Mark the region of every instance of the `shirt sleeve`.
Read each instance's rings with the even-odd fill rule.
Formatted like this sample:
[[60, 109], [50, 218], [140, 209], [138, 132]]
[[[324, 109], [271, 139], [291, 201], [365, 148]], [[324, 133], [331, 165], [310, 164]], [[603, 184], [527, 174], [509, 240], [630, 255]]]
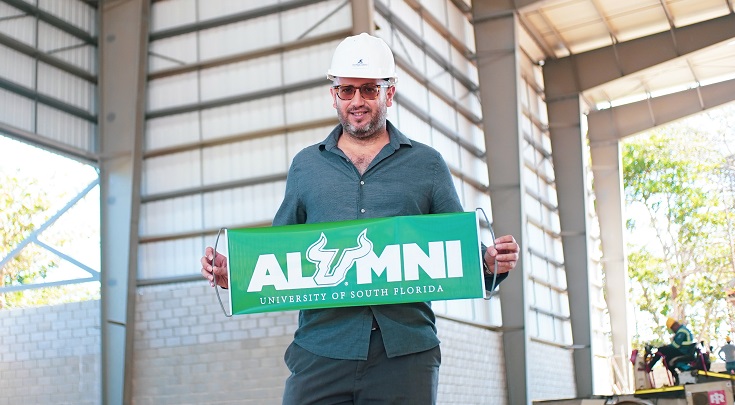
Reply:
[[436, 162], [434, 168], [434, 174], [433, 189], [431, 207], [431, 214], [463, 212], [464, 211], [455, 187], [451, 173], [446, 163], [439, 153], [435, 152]]
[[299, 188], [299, 183], [298, 179], [299, 171], [297, 163], [295, 159], [290, 168], [287, 176], [285, 193], [284, 198], [273, 220], [273, 226], [301, 224], [306, 223], [306, 212], [301, 202]]
[[485, 286], [485, 290], [491, 292], [498, 288], [499, 284], [509, 276], [509, 272], [497, 274], [496, 278], [494, 274], [488, 274], [488, 271], [486, 271], [486, 265], [484, 260], [484, 256], [487, 249], [484, 243], [481, 243], [481, 264], [483, 268], [484, 282]]

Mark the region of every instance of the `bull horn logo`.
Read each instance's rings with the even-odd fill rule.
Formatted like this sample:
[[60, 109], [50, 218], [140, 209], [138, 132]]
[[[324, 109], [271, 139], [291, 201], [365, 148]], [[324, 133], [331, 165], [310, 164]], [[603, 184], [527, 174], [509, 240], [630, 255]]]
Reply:
[[347, 272], [353, 265], [355, 261], [369, 254], [373, 249], [373, 244], [366, 236], [367, 229], [364, 229], [357, 237], [358, 246], [351, 248], [344, 249], [336, 265], [332, 268], [332, 263], [337, 254], [340, 249], [324, 249], [328, 241], [324, 233], [321, 233], [320, 238], [307, 249], [306, 254], [306, 258], [311, 262], [315, 264], [317, 269], [313, 278], [316, 284], [320, 286], [334, 286], [340, 284], [346, 277]]

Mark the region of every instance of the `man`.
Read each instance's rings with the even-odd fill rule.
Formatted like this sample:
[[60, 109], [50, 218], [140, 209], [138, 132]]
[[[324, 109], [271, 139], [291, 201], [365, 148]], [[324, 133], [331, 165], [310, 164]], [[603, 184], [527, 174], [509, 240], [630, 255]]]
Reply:
[[726, 371], [730, 374], [735, 374], [735, 345], [731, 344], [731, 339], [728, 335], [726, 338], [726, 344], [719, 349], [718, 353], [718, 357], [722, 360], [726, 362]]
[[688, 363], [691, 358], [697, 346], [692, 333], [685, 325], [683, 325], [669, 316], [665, 325], [675, 334], [670, 345], [660, 346], [647, 366], [648, 371], [652, 368], [662, 356], [665, 357], [667, 366], [674, 378], [675, 384], [679, 383], [678, 373], [675, 366], [677, 362], [675, 359], [681, 356], [685, 356]]
[[[463, 211], [448, 168], [440, 154], [430, 147], [410, 140], [386, 120], [387, 108], [392, 105], [395, 92], [396, 72], [392, 52], [382, 39], [364, 33], [344, 39], [336, 49], [327, 76], [334, 83], [330, 90], [340, 123], [323, 142], [306, 148], [296, 155], [289, 170], [284, 199], [273, 221], [273, 226], [409, 215], [448, 213]], [[300, 311], [298, 328], [284, 358], [292, 374], [286, 381], [283, 404], [356, 404], [369, 403], [392, 404], [433, 404], [436, 400], [439, 367], [441, 359], [434, 314], [428, 302], [403, 304], [306, 310]], [[487, 289], [492, 284], [493, 272], [497, 267], [497, 281], [503, 280], [519, 259], [519, 248], [512, 235], [498, 237], [483, 253]], [[211, 248], [207, 248], [201, 261], [203, 276], [213, 283], [213, 270], [219, 285], [227, 287], [226, 258], [219, 255], [213, 269]]]

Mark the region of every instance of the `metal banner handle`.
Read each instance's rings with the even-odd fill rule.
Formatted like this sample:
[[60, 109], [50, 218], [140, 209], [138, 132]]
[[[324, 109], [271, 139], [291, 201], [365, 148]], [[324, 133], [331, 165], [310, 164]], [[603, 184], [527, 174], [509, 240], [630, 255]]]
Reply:
[[[489, 300], [493, 297], [499, 294], [499, 290], [496, 290], [497, 284], [498, 265], [496, 260], [494, 263], [493, 279], [490, 291], [486, 289], [484, 299]], [[476, 212], [477, 211], [481, 212], [484, 218], [491, 235], [491, 240], [493, 248], [496, 248], [495, 241], [495, 235], [493, 230], [492, 225], [487, 216], [483, 208], [476, 208]], [[481, 257], [481, 261], [483, 269], [483, 273], [486, 274], [485, 271], [486, 267], [484, 255]]]
[[220, 306], [223, 312], [226, 317], [232, 317], [232, 314], [228, 314], [224, 307], [224, 305], [220, 295], [218, 286], [217, 281], [217, 277], [214, 271], [214, 265], [216, 262], [217, 251], [217, 247], [221, 233], [224, 229], [226, 232], [226, 228], [220, 228], [217, 234], [216, 240], [213, 249], [213, 254], [212, 265], [213, 269], [212, 273], [213, 277], [214, 287]]

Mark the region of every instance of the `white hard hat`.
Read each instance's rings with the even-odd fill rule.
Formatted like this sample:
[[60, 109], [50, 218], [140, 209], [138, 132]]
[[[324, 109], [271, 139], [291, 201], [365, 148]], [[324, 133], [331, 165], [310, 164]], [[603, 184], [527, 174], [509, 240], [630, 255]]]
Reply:
[[330, 67], [327, 72], [328, 79], [333, 81], [337, 77], [381, 79], [389, 79], [391, 83], [395, 83], [397, 79], [393, 54], [387, 44], [380, 38], [372, 36], [366, 33], [345, 38], [335, 49]]

